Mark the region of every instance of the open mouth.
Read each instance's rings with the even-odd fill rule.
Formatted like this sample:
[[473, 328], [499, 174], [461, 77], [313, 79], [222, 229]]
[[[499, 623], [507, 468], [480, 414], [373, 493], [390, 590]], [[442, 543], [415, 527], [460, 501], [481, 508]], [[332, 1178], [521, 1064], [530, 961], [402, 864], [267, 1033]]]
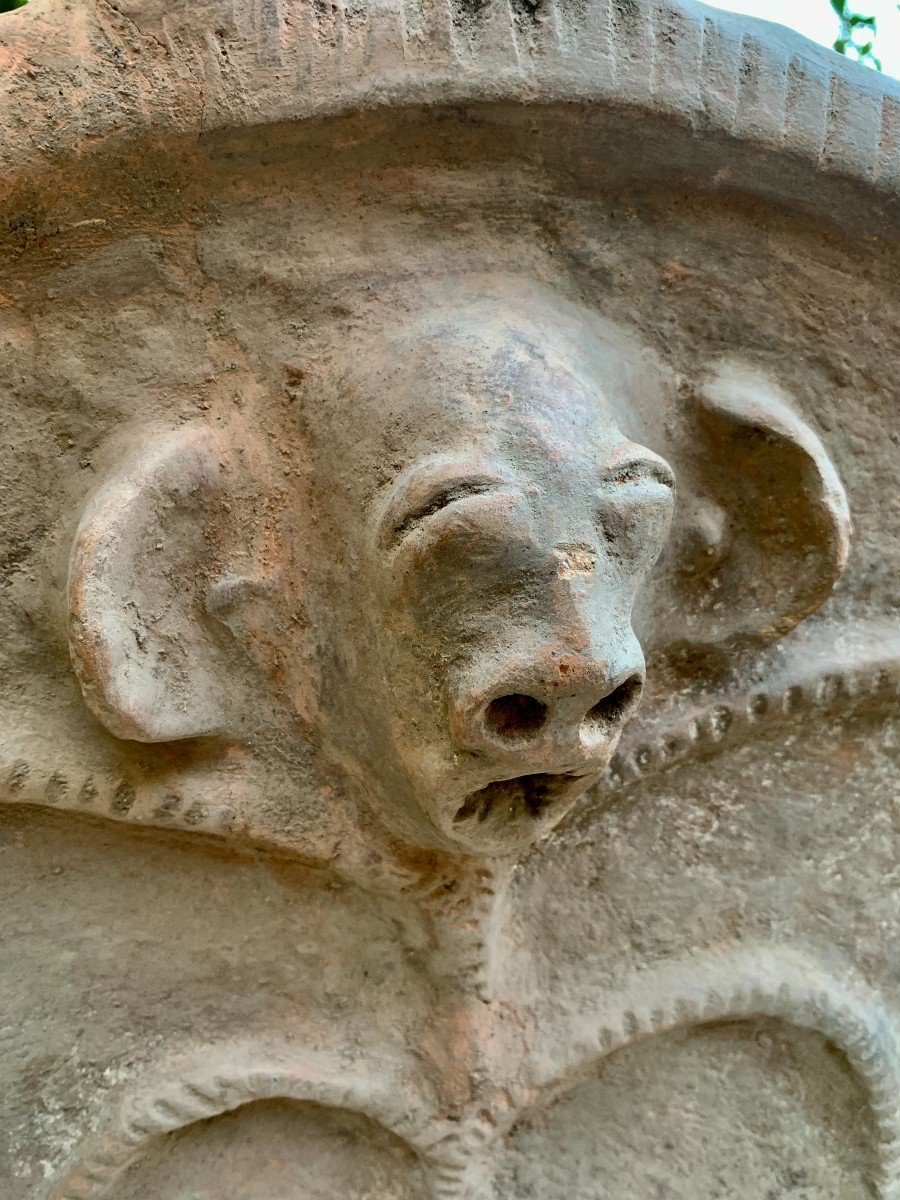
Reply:
[[469, 795], [455, 814], [452, 822], [457, 826], [469, 823], [483, 824], [490, 819], [492, 824], [504, 824], [517, 822], [523, 818], [539, 818], [562, 796], [570, 795], [576, 785], [584, 781], [580, 775], [539, 773], [518, 776], [510, 779], [495, 781]]

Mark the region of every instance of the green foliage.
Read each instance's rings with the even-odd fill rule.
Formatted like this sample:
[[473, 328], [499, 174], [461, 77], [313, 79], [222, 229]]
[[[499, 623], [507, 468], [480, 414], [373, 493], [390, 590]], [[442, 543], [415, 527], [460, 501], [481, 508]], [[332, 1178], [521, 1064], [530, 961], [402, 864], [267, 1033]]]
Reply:
[[848, 0], [830, 0], [831, 6], [840, 21], [840, 34], [833, 44], [835, 50], [879, 71], [883, 70], [881, 61], [874, 53], [874, 41], [877, 30], [876, 17], [864, 15], [851, 11]]
[[2, 14], [13, 11], [26, 5], [29, 0], [0, 0], [0, 14]]

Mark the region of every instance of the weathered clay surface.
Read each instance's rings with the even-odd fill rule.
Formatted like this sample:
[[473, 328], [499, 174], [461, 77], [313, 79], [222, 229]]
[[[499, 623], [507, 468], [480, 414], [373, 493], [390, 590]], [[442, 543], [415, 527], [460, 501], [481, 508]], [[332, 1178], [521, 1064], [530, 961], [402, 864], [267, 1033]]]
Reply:
[[0, 476], [0, 799], [3, 822], [0, 1194], [13, 1200], [525, 1200], [900, 1198], [900, 1007], [895, 718], [900, 681], [896, 498], [898, 88], [787, 33], [688, 3], [206, 4], [32, 2], [0, 22], [0, 400], [6, 432]]

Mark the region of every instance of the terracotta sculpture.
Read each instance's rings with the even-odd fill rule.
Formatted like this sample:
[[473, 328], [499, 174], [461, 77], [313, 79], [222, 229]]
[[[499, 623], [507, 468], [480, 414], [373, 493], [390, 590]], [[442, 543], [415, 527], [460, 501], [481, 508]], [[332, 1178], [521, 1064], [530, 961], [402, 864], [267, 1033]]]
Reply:
[[895, 478], [897, 86], [784, 32], [685, 2], [398, 5], [80, 3], [66, 9], [37, 0], [0, 21], [3, 185], [0, 398], [9, 431], [0, 486], [0, 796], [4, 818], [3, 1196], [15, 1200], [385, 1200], [856, 1197], [900, 1195], [894, 715], [899, 671], [890, 497]]

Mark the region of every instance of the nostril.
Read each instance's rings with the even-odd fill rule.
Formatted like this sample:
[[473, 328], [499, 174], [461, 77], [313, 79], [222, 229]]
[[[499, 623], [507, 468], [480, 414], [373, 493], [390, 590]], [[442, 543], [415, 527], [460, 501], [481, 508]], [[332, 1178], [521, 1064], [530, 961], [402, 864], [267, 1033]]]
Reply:
[[534, 737], [545, 724], [547, 717], [547, 706], [534, 698], [524, 694], [510, 694], [496, 698], [490, 702], [485, 710], [484, 719], [488, 732], [505, 741], [523, 741]]
[[586, 719], [590, 724], [602, 726], [612, 725], [620, 721], [634, 707], [642, 690], [642, 681], [638, 674], [630, 677], [597, 703], [588, 711]]

